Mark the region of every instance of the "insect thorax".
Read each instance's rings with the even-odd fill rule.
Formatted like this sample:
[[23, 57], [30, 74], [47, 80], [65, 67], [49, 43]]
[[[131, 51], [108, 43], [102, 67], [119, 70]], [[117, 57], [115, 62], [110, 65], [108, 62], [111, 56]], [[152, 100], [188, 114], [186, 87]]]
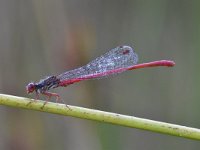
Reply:
[[36, 91], [40, 93], [42, 93], [49, 90], [50, 89], [58, 87], [58, 86], [60, 82], [60, 80], [55, 76], [50, 76], [46, 78], [41, 80], [37, 83], [36, 84]]

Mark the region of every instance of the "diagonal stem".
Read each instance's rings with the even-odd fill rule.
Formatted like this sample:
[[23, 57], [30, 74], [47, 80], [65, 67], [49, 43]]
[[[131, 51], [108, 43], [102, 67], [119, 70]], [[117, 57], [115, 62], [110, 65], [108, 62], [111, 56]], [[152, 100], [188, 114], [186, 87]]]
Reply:
[[62, 104], [49, 102], [44, 106], [45, 101], [37, 100], [26, 98], [8, 95], [2, 94], [0, 94], [0, 104], [3, 105], [19, 108], [24, 108], [26, 109], [39, 111], [62, 115], [75, 117], [83, 119], [95, 120], [96, 121], [109, 123], [128, 127], [146, 130], [159, 133], [172, 135], [196, 140], [200, 140], [200, 129], [199, 129], [183, 126], [173, 124], [145, 119], [132, 116], [130, 116], [114, 113], [91, 109], [80, 107], [68, 105]]

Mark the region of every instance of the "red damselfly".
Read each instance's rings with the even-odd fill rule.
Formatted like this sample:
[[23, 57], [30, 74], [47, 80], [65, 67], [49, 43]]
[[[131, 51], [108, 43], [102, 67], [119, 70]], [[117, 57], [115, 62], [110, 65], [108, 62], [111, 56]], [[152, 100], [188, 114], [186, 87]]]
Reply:
[[168, 60], [162, 60], [145, 63], [137, 64], [138, 60], [138, 56], [131, 47], [127, 46], [119, 46], [109, 51], [103, 55], [97, 58], [85, 65], [76, 69], [68, 71], [59, 75], [51, 76], [49, 76], [44, 79], [43, 79], [36, 83], [34, 82], [29, 83], [26, 87], [26, 89], [27, 93], [31, 93], [35, 91], [36, 93], [36, 97], [39, 98], [39, 94], [47, 95], [48, 99], [52, 96], [56, 96], [56, 102], [60, 98], [58, 94], [54, 93], [48, 92], [48, 90], [59, 87], [65, 87], [71, 84], [85, 80], [94, 79], [100, 79], [104, 77], [108, 77], [108, 76], [124, 72], [124, 71], [136, 69], [149, 67], [164, 66], [171, 67], [175, 65], [174, 61]]

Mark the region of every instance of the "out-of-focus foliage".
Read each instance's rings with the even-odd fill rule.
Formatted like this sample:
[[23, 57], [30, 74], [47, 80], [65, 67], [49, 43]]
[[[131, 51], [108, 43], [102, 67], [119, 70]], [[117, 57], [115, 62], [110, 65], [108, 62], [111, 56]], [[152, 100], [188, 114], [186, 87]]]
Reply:
[[[77, 0], [16, 0], [11, 1], [1, 0], [0, 5], [0, 93], [26, 96], [25, 85], [30, 81], [37, 81], [47, 75], [58, 74], [85, 64], [92, 59], [121, 44], [133, 46], [139, 57], [139, 62], [144, 62], [161, 59], [173, 59], [177, 65], [173, 68], [153, 68], [130, 71], [111, 78], [94, 81], [83, 82], [64, 88], [59, 88], [54, 91], [59, 93], [64, 100], [69, 104], [93, 108], [146, 118], [200, 128], [200, 99], [200, 73], [199, 68], [200, 58], [200, 2], [196, 0], [187, 1], [179, 0], [175, 1], [159, 0], [129, 0], [123, 1]], [[138, 149], [161, 150], [176, 149], [187, 150], [198, 149], [200, 145], [199, 141], [194, 141], [132, 129], [89, 121], [37, 112], [22, 110], [0, 106], [0, 149], [21, 149], [36, 149], [41, 150], [46, 149], [51, 150], [55, 149], [108, 150], [119, 150], [124, 149], [129, 150]]]

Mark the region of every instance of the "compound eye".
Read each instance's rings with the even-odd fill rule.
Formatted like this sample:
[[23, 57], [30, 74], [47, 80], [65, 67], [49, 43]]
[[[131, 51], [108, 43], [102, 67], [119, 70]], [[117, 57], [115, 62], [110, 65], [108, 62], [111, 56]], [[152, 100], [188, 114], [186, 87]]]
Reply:
[[26, 86], [26, 89], [27, 93], [32, 93], [35, 89], [35, 83], [32, 82], [30, 83]]

